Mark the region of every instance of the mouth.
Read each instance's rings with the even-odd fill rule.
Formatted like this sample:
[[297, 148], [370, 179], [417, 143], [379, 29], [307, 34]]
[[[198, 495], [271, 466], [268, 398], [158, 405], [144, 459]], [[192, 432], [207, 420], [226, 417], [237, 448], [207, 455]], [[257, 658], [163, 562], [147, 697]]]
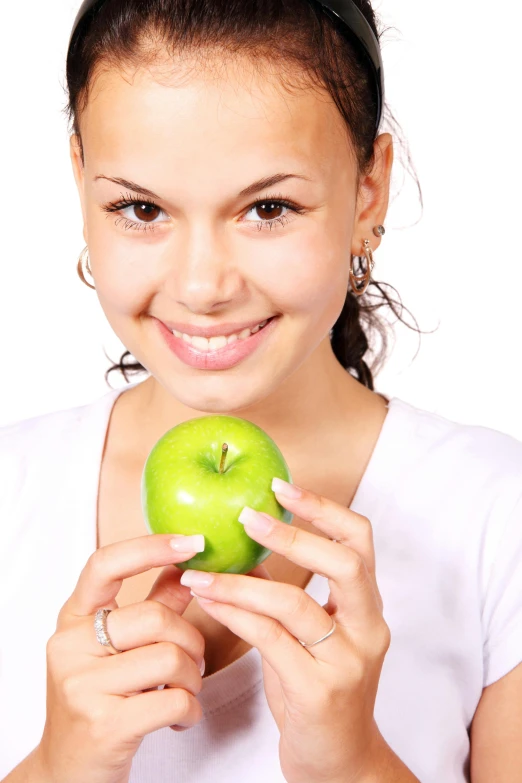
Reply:
[[232, 335], [233, 340], [219, 347], [211, 349], [208, 339], [201, 342], [201, 338], [196, 338], [194, 345], [191, 338], [177, 336], [182, 333], [173, 334], [161, 321], [155, 319], [159, 329], [168, 346], [175, 355], [187, 365], [201, 369], [215, 370], [226, 369], [236, 365], [250, 355], [261, 345], [266, 341], [275, 328], [281, 316], [272, 316], [261, 326], [247, 336]]
[[272, 317], [258, 322], [249, 328], [247, 327], [236, 332], [220, 336], [210, 337], [196, 336], [189, 334], [184, 334], [183, 332], [167, 326], [177, 338], [182, 339], [190, 345], [199, 351], [216, 351], [226, 347], [240, 340], [245, 340], [265, 327]]

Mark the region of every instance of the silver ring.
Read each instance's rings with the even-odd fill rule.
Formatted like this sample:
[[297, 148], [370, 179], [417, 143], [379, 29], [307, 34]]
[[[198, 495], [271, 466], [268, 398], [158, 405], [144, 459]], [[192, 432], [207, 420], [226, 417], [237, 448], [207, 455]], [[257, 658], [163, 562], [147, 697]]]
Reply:
[[97, 641], [102, 645], [108, 647], [112, 654], [123, 652], [117, 649], [113, 646], [107, 631], [107, 616], [113, 610], [109, 609], [98, 609], [95, 615], [94, 626]]
[[315, 645], [329, 637], [331, 635], [332, 635], [336, 627], [336, 623], [334, 619], [333, 621], [333, 625], [330, 631], [325, 635], [313, 643], [307, 644], [302, 641], [298, 639], [299, 643], [304, 647], [310, 647]]

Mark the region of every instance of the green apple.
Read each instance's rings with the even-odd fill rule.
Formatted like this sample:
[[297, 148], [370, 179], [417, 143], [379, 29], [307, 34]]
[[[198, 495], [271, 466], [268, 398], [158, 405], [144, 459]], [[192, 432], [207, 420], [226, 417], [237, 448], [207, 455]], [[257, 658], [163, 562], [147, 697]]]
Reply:
[[144, 465], [141, 481], [141, 503], [146, 525], [150, 533], [203, 534], [205, 538], [205, 551], [176, 566], [182, 570], [189, 569], [227, 573], [248, 573], [271, 554], [271, 550], [261, 545], [248, 536], [238, 517], [244, 505], [266, 513], [288, 524], [294, 516], [278, 502], [270, 484], [274, 475], [291, 483], [290, 471], [279, 448], [263, 429], [248, 420], [228, 415], [209, 415], [188, 420], [167, 431], [153, 446]]

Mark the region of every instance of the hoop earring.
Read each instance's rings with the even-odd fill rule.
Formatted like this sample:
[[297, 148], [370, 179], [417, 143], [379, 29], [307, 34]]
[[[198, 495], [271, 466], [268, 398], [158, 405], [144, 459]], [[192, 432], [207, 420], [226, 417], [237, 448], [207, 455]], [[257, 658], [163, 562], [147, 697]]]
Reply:
[[77, 266], [77, 273], [80, 278], [84, 284], [91, 288], [95, 290], [95, 286], [90, 284], [85, 278], [83, 270], [83, 262], [86, 255], [87, 255], [86, 266], [87, 271], [92, 277], [92, 273], [89, 265], [88, 250], [88, 246], [85, 247], [80, 254]]
[[371, 247], [368, 239], [364, 239], [363, 249], [366, 260], [366, 268], [363, 274], [357, 274], [354, 265], [354, 260], [358, 258], [358, 271], [360, 272], [362, 268], [361, 262], [362, 256], [352, 256], [350, 273], [349, 278], [351, 289], [354, 295], [358, 297], [363, 295], [367, 289], [371, 281], [371, 273], [375, 264]]

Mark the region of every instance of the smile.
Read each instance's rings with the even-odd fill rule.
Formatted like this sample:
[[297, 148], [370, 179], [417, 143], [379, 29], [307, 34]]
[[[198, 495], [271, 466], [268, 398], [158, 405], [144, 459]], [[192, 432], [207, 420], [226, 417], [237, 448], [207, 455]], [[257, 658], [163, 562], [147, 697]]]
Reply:
[[238, 333], [227, 336], [219, 336], [208, 339], [201, 337], [193, 337], [177, 331], [172, 332], [162, 321], [154, 319], [163, 338], [170, 350], [185, 364], [191, 367], [207, 370], [222, 370], [230, 368], [238, 364], [249, 356], [260, 346], [267, 341], [279, 322], [281, 316], [274, 316], [250, 329], [245, 329]]

